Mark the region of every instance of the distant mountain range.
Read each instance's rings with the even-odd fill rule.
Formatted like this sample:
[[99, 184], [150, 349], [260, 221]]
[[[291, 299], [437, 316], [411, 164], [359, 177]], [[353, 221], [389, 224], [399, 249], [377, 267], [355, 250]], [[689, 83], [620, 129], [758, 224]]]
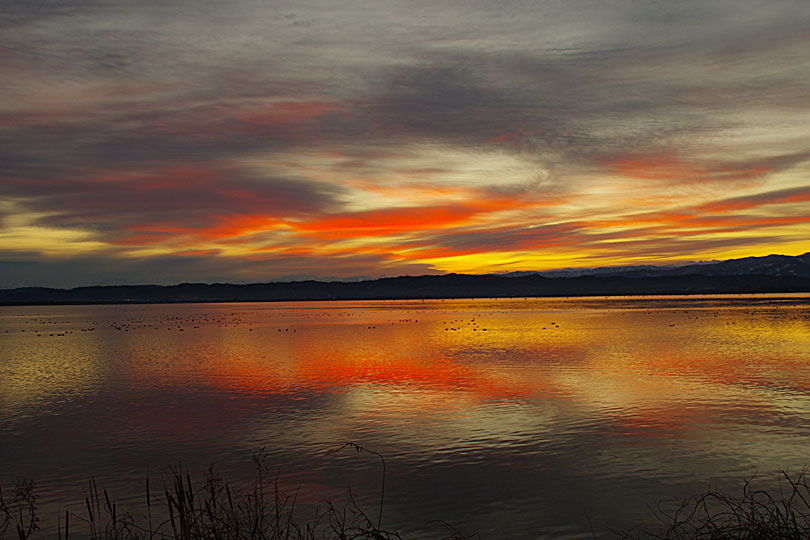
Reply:
[[639, 266], [604, 268], [585, 270], [574, 269], [551, 272], [515, 272], [507, 274], [472, 275], [408, 276], [359, 281], [302, 281], [249, 284], [244, 285], [188, 283], [170, 286], [146, 285], [124, 286], [97, 286], [62, 289], [34, 287], [0, 290], [0, 304], [12, 305], [57, 304], [169, 303], [194, 302], [331, 300], [512, 297], [675, 294], [810, 292], [810, 253], [798, 256], [772, 255], [674, 267]]
[[771, 255], [760, 257], [750, 257], [720, 261], [702, 262], [676, 266], [663, 266], [647, 265], [589, 268], [574, 268], [548, 271], [526, 272], [512, 272], [500, 275], [515, 277], [535, 274], [547, 277], [572, 277], [588, 275], [642, 277], [696, 275], [714, 276], [755, 275], [810, 277], [810, 252], [797, 256]]

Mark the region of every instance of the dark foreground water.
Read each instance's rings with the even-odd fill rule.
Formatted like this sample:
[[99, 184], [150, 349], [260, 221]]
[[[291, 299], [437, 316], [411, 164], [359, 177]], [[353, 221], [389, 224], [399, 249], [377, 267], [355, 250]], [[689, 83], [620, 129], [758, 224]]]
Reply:
[[348, 485], [368, 514], [376, 517], [382, 468], [373, 453], [327, 452], [352, 440], [385, 456], [387, 467], [383, 526], [411, 538], [434, 538], [449, 532], [437, 519], [483, 538], [591, 538], [591, 525], [598, 536], [654, 519], [651, 509], [660, 501], [702, 492], [711, 486], [737, 493], [754, 474], [757, 487], [774, 488], [780, 467], [798, 473], [810, 460], [810, 299], [809, 295], [749, 296], [346, 302], [175, 305], [0, 307], [0, 486], [10, 488], [17, 477], [37, 480], [44, 531], [52, 533], [66, 506], [81, 515], [90, 475], [118, 501], [118, 508], [143, 511], [145, 476], [160, 486], [169, 465], [181, 462], [198, 478], [209, 465], [235, 480], [250, 478], [250, 454], [263, 447], [285, 486], [298, 492], [302, 507], [328, 499], [343, 501]]

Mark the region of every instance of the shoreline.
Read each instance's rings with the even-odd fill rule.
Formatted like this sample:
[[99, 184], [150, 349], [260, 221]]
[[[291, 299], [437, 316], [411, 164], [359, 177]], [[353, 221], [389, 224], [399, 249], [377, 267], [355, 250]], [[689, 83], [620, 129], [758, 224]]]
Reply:
[[[219, 538], [310, 540], [403, 540], [403, 535], [385, 520], [385, 462], [382, 455], [354, 443], [343, 446], [377, 455], [382, 460], [380, 502], [370, 508], [362, 509], [348, 489], [346, 502], [338, 504], [326, 498], [315, 512], [315, 517], [302, 520], [297, 505], [297, 489], [293, 495], [280, 486], [280, 475], [265, 462], [267, 455], [260, 452], [253, 455], [254, 476], [247, 484], [233, 483], [209, 467], [205, 476], [193, 478], [182, 464], [170, 467], [159, 488], [147, 475], [142, 499], [147, 505], [134, 513], [118, 505], [117, 495], [98, 485], [94, 476], [90, 477], [85, 499], [65, 506], [64, 514], [57, 515], [57, 538], [132, 539], [196, 540]], [[621, 530], [599, 528], [599, 538], [617, 538], [623, 540], [651, 540], [663, 538], [733, 540], [760, 538], [779, 540], [805, 538], [810, 532], [810, 491], [805, 468], [794, 478], [780, 468], [780, 488], [777, 492], [755, 489], [750, 478], [745, 481], [740, 493], [730, 494], [713, 487], [679, 500], [661, 500], [646, 521]], [[52, 535], [53, 525], [40, 527], [41, 517], [35, 481], [19, 479], [12, 489], [0, 489], [0, 539], [15, 537], [20, 540]], [[447, 521], [441, 521], [447, 533], [441, 540], [482, 540], [478, 532], [466, 532]], [[598, 538], [594, 526], [586, 512], [587, 524], [593, 538]]]
[[796, 276], [742, 275], [720, 276], [695, 275], [642, 277], [609, 276], [545, 277], [537, 275], [514, 277], [447, 274], [442, 276], [407, 276], [355, 282], [335, 282], [307, 281], [240, 284], [213, 284], [187, 283], [175, 285], [126, 285], [81, 287], [69, 289], [30, 287], [0, 290], [0, 306], [51, 305], [102, 305], [264, 302], [482, 299], [487, 298], [539, 298], [645, 296], [676, 296], [738, 294], [798, 294], [810, 292], [810, 278]]

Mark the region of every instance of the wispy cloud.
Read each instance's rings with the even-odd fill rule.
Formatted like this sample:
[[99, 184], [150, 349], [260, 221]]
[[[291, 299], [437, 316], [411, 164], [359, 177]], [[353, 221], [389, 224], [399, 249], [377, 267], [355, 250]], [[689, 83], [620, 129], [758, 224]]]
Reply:
[[807, 2], [564, 3], [527, 6], [519, 1], [472, 5], [456, 1], [426, 4], [344, 2], [339, 6], [314, 2], [128, 2], [109, 0], [65, 4], [40, 0], [8, 4], [0, 21], [0, 234], [7, 263], [1, 270], [7, 284], [45, 283], [48, 271], [102, 281], [86, 261], [101, 261], [128, 281], [146, 272], [157, 281], [179, 279], [184, 267], [190, 280], [267, 279], [287, 275], [361, 275], [535, 268], [648, 259], [681, 260], [809, 249], [799, 238], [810, 238], [806, 188], [809, 169], [810, 71], [806, 51], [810, 14]]

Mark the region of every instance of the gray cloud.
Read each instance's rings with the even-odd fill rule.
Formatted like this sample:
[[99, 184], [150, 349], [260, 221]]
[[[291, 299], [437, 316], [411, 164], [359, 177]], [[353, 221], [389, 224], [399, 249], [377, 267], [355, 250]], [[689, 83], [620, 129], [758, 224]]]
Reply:
[[[676, 166], [707, 183], [749, 181], [769, 191], [768, 175], [800, 166], [808, 161], [807, 115], [810, 110], [810, 69], [805, 48], [810, 38], [810, 4], [804, 1], [664, 2], [611, 1], [399, 2], [244, 1], [158, 1], [9, 2], [0, 18], [0, 194], [22, 211], [42, 213], [41, 225], [97, 230], [113, 240], [128, 226], [160, 221], [197, 228], [223, 216], [259, 213], [304, 217], [340, 213], [350, 190], [327, 175], [329, 166], [373, 181], [386, 168], [386, 157], [407, 155], [407, 147], [460, 148], [477, 155], [493, 147], [543, 171], [542, 189], [549, 193], [584, 192], [590, 175], [604, 173], [616, 159], [667, 155], [673, 166], [653, 172], [674, 184], [690, 181]], [[470, 231], [450, 237], [427, 233], [424, 243], [487, 251], [501, 242], [534, 245], [570, 236], [572, 230]], [[320, 169], [257, 173], [242, 164], [256, 155], [281, 160], [315, 152], [345, 157]], [[502, 174], [481, 192], [518, 198], [534, 196], [537, 185]], [[131, 180], [100, 182], [97, 177], [129, 175]], [[284, 109], [286, 103], [312, 104], [309, 110]], [[655, 175], [635, 177], [641, 185]], [[200, 177], [183, 177], [182, 169]]]
[[43, 259], [35, 253], [0, 253], [0, 288], [13, 288], [32, 285], [62, 288], [76, 287], [91, 284], [114, 285], [160, 284], [164, 285], [188, 282], [223, 283], [257, 283], [278, 280], [296, 280], [329, 277], [339, 279], [360, 276], [371, 278], [387, 276], [436, 274], [435, 270], [423, 264], [391, 262], [384, 257], [365, 255], [338, 258], [273, 255], [236, 260], [219, 256], [215, 253], [205, 255], [183, 254], [137, 259], [121, 259], [114, 252], [54, 260]]
[[[552, 158], [562, 151], [565, 161], [585, 156], [655, 145], [681, 144], [684, 137], [704, 136], [739, 125], [738, 108], [808, 106], [808, 67], [796, 64], [806, 33], [807, 9], [756, 9], [757, 5], [667, 6], [635, 3], [589, 4], [575, 16], [560, 6], [547, 5], [537, 11], [510, 5], [461, 10], [452, 4], [429, 7], [422, 18], [388, 5], [364, 12], [351, 5], [319, 15], [316, 3], [267, 10], [252, 2], [230, 12], [214, 1], [206, 4], [208, 17], [198, 11], [183, 13], [181, 7], [111, 3], [75, 8], [82, 15], [62, 13], [31, 20], [10, 39], [19, 55], [31, 34], [39, 36], [37, 52], [49, 79], [98, 82], [124, 88], [151, 86], [108, 102], [104, 109], [77, 110], [78, 119], [25, 128], [11, 139], [42, 140], [50, 156], [63, 150], [65, 159], [93, 160], [106, 164], [201, 156], [227, 157], [258, 150], [283, 150], [309, 144], [315, 139], [331, 144], [395, 142], [408, 137], [422, 137], [454, 144], [480, 144], [516, 127], [533, 129], [528, 148]], [[352, 109], [303, 126], [264, 127], [249, 133], [225, 111], [242, 100], [292, 97], [348, 100]], [[554, 49], [555, 37], [572, 47]], [[759, 13], [759, 24], [751, 26], [752, 13]]]
[[191, 229], [209, 226], [221, 218], [237, 214], [288, 216], [325, 212], [336, 205], [343, 192], [339, 186], [307, 180], [260, 176], [232, 171], [226, 171], [200, 164], [192, 168], [173, 170], [158, 170], [144, 178], [137, 175], [129, 178], [125, 171], [117, 177], [103, 179], [63, 178], [8, 183], [0, 189], [5, 195], [21, 199], [28, 210], [45, 214], [38, 223], [45, 226], [89, 227], [108, 234], [113, 241], [124, 225], [142, 224], [146, 231], [151, 223]]

